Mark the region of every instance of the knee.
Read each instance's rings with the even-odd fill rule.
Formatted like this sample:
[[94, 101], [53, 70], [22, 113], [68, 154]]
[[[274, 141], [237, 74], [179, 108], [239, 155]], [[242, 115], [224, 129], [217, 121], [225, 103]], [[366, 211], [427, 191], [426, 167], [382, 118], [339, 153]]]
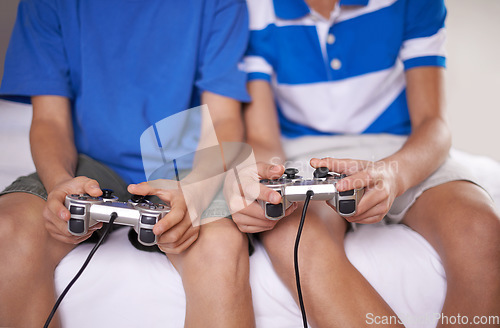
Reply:
[[248, 240], [246, 236], [237, 229], [231, 221], [231, 225], [227, 225], [213, 229], [202, 229], [200, 235], [193, 248], [189, 250], [187, 257], [184, 261], [184, 265], [183, 271], [193, 272], [198, 275], [201, 272], [210, 273], [214, 276], [230, 278], [236, 277], [241, 275], [248, 276], [249, 262]]
[[455, 230], [455, 247], [462, 252], [474, 254], [478, 260], [491, 260], [495, 259], [500, 262], [500, 219], [499, 214], [492, 203], [491, 205], [477, 206], [459, 210], [455, 210], [452, 214], [458, 217], [461, 224], [457, 224], [455, 227], [451, 226], [450, 228]]
[[40, 255], [39, 258], [44, 258], [40, 252], [40, 243], [37, 243], [37, 229], [33, 226], [22, 224], [21, 222], [23, 214], [8, 209], [6, 210], [2, 210], [0, 217], [0, 256], [3, 263], [8, 263], [15, 266], [17, 264], [21, 265], [31, 263]]

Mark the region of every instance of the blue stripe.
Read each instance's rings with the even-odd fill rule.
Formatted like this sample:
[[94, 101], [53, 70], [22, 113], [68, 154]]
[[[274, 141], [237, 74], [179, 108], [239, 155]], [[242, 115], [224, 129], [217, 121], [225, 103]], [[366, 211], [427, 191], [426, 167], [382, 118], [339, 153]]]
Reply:
[[[331, 45], [327, 45], [328, 61], [324, 62], [319, 40], [315, 26], [294, 25], [278, 27], [272, 24], [261, 30], [250, 31], [250, 45], [246, 55], [263, 57], [274, 68], [278, 83], [283, 84], [302, 84], [341, 80], [369, 73], [391, 68], [397, 60], [403, 36], [403, 15], [394, 15], [394, 11], [404, 11], [404, 1], [397, 1], [391, 6], [348, 20], [333, 25], [330, 30], [337, 40]], [[330, 67], [330, 62], [334, 59], [339, 59], [342, 65], [340, 69], [335, 70]]]
[[420, 0], [416, 1], [407, 1], [406, 15], [405, 20], [406, 20], [404, 36], [404, 40], [423, 37], [427, 37], [435, 34], [440, 29], [445, 26], [445, 20], [447, 12], [445, 7], [444, 0]]
[[308, 14], [310, 10], [308, 6], [304, 0], [273, 0], [274, 8], [276, 16], [277, 16], [283, 19], [296, 19], [304, 16]]
[[339, 59], [343, 66], [338, 70], [331, 69], [332, 80], [340, 80], [386, 69], [393, 67], [394, 64], [398, 57], [401, 45], [403, 35], [402, 33], [404, 24], [403, 15], [395, 15], [395, 12], [400, 12], [404, 10], [404, 1], [397, 1], [392, 5], [370, 13], [348, 20], [335, 24], [331, 27], [330, 32], [335, 36], [336, 40], [332, 45], [327, 45], [327, 50], [330, 61], [335, 58]]
[[386, 110], [362, 133], [388, 133], [400, 135], [407, 135], [411, 133], [411, 124], [406, 98], [406, 90], [403, 90], [400, 94]]
[[422, 57], [418, 57], [409, 59], [405, 61], [404, 62], [405, 71], [411, 68], [422, 66], [435, 66], [446, 67], [446, 58], [442, 56], [426, 56]]
[[271, 81], [271, 77], [269, 74], [258, 72], [252, 72], [247, 75], [247, 79], [248, 81], [255, 80], [265, 80], [269, 82]]
[[349, 5], [349, 6], [353, 5], [364, 6], [368, 5], [369, 1], [370, 0], [340, 0], [340, 6]]

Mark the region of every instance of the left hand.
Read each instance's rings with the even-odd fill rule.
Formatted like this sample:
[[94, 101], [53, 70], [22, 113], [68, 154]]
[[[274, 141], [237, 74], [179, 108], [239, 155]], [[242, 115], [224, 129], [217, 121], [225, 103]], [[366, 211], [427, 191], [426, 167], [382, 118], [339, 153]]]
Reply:
[[355, 189], [365, 188], [365, 192], [358, 206], [357, 213], [353, 216], [345, 218], [350, 222], [365, 224], [375, 223], [381, 221], [388, 212], [399, 193], [397, 179], [397, 163], [386, 162], [382, 160], [373, 162], [360, 160], [346, 159], [324, 158], [322, 159], [314, 158], [309, 162], [314, 168], [323, 167], [328, 167], [330, 171], [348, 175], [347, 177], [339, 181], [336, 186], [338, 191], [345, 191]]

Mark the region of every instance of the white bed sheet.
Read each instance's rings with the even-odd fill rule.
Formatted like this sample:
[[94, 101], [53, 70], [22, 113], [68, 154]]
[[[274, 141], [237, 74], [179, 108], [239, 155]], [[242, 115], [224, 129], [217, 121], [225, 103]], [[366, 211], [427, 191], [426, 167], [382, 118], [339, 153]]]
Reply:
[[[121, 229], [112, 234], [95, 255], [88, 267], [61, 304], [60, 311], [63, 326], [71, 328], [89, 327], [183, 327], [185, 299], [180, 277], [164, 255], [138, 251], [128, 242], [127, 229]], [[391, 226], [371, 225], [361, 227], [355, 232], [349, 233], [346, 239], [346, 252], [351, 261], [404, 321], [407, 327], [435, 327], [433, 315], [440, 312], [446, 289], [446, 279], [439, 257], [429, 244], [419, 235], [403, 225]], [[262, 246], [257, 245], [255, 253], [251, 257], [251, 271], [250, 275], [257, 326], [262, 328], [301, 327], [300, 311], [287, 290], [277, 277]], [[18, 175], [30, 172], [34, 167], [31, 162], [27, 137], [31, 113], [29, 106], [0, 101], [0, 188], [4, 187]], [[457, 152], [458, 156], [478, 173], [478, 178], [498, 204], [500, 200], [500, 164], [488, 158]], [[79, 246], [64, 258], [55, 271], [56, 291], [60, 293], [82, 265], [92, 246], [85, 244]]]

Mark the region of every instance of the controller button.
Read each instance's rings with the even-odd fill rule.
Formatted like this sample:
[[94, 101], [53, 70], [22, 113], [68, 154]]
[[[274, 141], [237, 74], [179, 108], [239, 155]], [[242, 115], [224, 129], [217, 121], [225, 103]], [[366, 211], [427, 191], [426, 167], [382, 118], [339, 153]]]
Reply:
[[132, 195], [130, 200], [135, 203], [143, 203], [145, 201], [145, 197], [141, 195], [136, 195], [134, 194]]
[[85, 213], [85, 207], [80, 206], [76, 206], [72, 205], [70, 207], [70, 212], [71, 214], [80, 215], [84, 215]]
[[328, 176], [329, 172], [329, 168], [327, 167], [320, 167], [314, 170], [313, 177], [316, 178], [324, 178]]
[[262, 179], [261, 178], [260, 183], [266, 183], [266, 184], [270, 182], [270, 180], [268, 179]]
[[87, 200], [87, 197], [85, 196], [79, 196], [78, 199], [81, 200]]
[[338, 210], [339, 214], [351, 214], [355, 212], [355, 207], [356, 203], [355, 200], [340, 200], [339, 202], [339, 206]]
[[150, 244], [155, 242], [155, 236], [152, 230], [150, 229], [140, 229], [139, 237], [139, 241]]
[[283, 214], [283, 205], [282, 203], [278, 204], [267, 203], [266, 206], [266, 212], [267, 216], [274, 218], [281, 217]]
[[141, 223], [145, 224], [149, 224], [152, 225], [156, 224], [157, 220], [156, 219], [158, 218], [150, 216], [142, 215], [141, 218]]
[[161, 210], [165, 208], [164, 207], [163, 205], [158, 205], [157, 208]]
[[284, 172], [286, 176], [286, 178], [290, 179], [294, 179], [296, 174], [300, 171], [299, 170], [295, 168], [286, 168]]
[[77, 194], [72, 194], [69, 196], [74, 197], [78, 197], [81, 195]]
[[103, 193], [102, 196], [102, 198], [107, 199], [109, 199], [113, 198], [113, 190], [109, 189], [101, 189]]
[[80, 219], [75, 219], [71, 218], [69, 221], [69, 230], [74, 233], [83, 233], [85, 229], [84, 229], [85, 227], [84, 220]]
[[345, 191], [339, 192], [339, 195], [342, 196], [353, 196], [354, 194], [354, 190], [349, 190]]

